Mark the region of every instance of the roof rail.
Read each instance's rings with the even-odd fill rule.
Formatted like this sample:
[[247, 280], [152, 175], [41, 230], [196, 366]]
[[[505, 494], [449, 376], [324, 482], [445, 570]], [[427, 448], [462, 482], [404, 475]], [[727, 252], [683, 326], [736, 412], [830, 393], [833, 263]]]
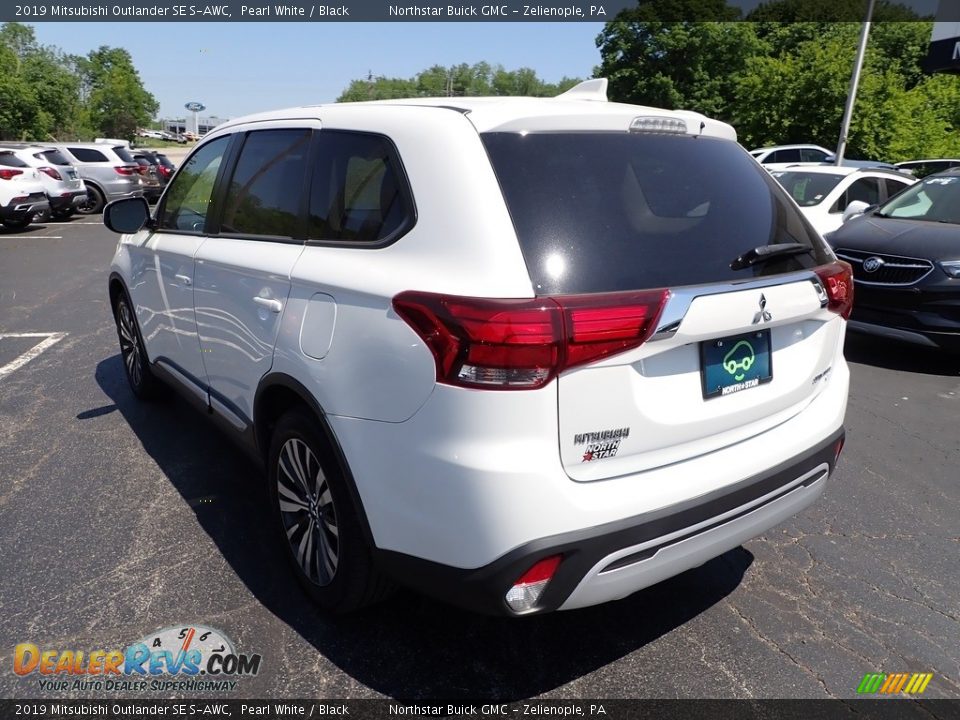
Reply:
[[556, 96], [556, 99], [573, 100], [585, 100], [603, 102], [608, 102], [607, 93], [608, 80], [605, 78], [598, 78], [581, 82], [560, 95]]

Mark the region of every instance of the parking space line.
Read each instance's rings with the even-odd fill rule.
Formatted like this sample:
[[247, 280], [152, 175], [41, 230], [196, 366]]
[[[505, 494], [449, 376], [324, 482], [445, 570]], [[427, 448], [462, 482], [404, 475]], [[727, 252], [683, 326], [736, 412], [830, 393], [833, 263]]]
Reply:
[[62, 236], [41, 236], [29, 234], [21, 235], [17, 237], [24, 237], [32, 239], [62, 239]]
[[56, 332], [52, 333], [0, 333], [0, 341], [4, 338], [46, 338], [7, 364], [0, 367], [0, 379], [13, 372], [37, 357], [46, 350], [67, 336], [68, 332]]

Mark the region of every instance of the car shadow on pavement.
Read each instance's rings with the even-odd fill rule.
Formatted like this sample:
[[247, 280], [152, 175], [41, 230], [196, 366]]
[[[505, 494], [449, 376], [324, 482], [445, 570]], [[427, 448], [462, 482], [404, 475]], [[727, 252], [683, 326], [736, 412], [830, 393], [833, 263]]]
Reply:
[[896, 371], [945, 376], [960, 376], [960, 354], [952, 354], [947, 351], [904, 343], [884, 338], [857, 333], [848, 332], [845, 340], [844, 353], [847, 360], [854, 363], [868, 365]]
[[[699, 567], [619, 602], [583, 610], [517, 619], [483, 617], [404, 591], [378, 605], [347, 617], [330, 616], [317, 609], [300, 589], [270, 529], [265, 489], [259, 473], [240, 451], [206, 419], [179, 399], [148, 405], [138, 402], [127, 387], [119, 354], [98, 363], [95, 380], [115, 404], [146, 450], [196, 515], [197, 520], [239, 578], [263, 606], [314, 646], [322, 655], [357, 682], [375, 692], [401, 699], [445, 698], [516, 700], [535, 696], [579, 679], [625, 656], [690, 621], [730, 594], [740, 583], [754, 556], [740, 547]], [[633, 694], [637, 689], [627, 677], [608, 687], [609, 695]], [[313, 663], [300, 657], [288, 673]], [[267, 645], [264, 656], [285, 654]], [[106, 409], [97, 408], [86, 412], [92, 416]]]

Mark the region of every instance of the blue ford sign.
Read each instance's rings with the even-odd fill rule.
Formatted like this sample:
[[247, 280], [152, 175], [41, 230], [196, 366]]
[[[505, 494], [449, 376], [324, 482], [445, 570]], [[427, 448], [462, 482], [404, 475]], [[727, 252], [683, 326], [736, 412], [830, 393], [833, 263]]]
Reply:
[[200, 112], [205, 110], [205, 106], [199, 102], [187, 102], [184, 107], [189, 111], [194, 112]]

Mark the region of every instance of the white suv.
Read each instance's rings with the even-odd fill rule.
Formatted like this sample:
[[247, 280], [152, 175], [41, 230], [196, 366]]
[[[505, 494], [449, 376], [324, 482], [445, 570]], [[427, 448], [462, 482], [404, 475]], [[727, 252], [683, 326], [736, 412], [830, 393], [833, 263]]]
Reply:
[[17, 157], [12, 149], [0, 148], [0, 224], [11, 229], [21, 229], [26, 227], [38, 216], [42, 216], [49, 212], [50, 206], [42, 184], [39, 178], [39, 172]]
[[264, 463], [278, 534], [301, 582], [322, 606], [344, 612], [374, 600], [394, 581], [479, 611], [513, 615], [582, 607], [621, 598], [727, 551], [804, 509], [822, 492], [841, 450], [849, 377], [842, 350], [852, 291], [850, 268], [835, 257], [777, 183], [738, 145], [732, 127], [699, 115], [604, 102], [606, 82], [596, 79], [557, 98], [440, 98], [306, 107], [235, 119], [210, 132], [173, 177], [152, 219], [142, 199], [108, 205], [104, 222], [121, 236], [108, 282], [125, 366], [134, 394], [149, 398], [162, 382], [181, 389]]

